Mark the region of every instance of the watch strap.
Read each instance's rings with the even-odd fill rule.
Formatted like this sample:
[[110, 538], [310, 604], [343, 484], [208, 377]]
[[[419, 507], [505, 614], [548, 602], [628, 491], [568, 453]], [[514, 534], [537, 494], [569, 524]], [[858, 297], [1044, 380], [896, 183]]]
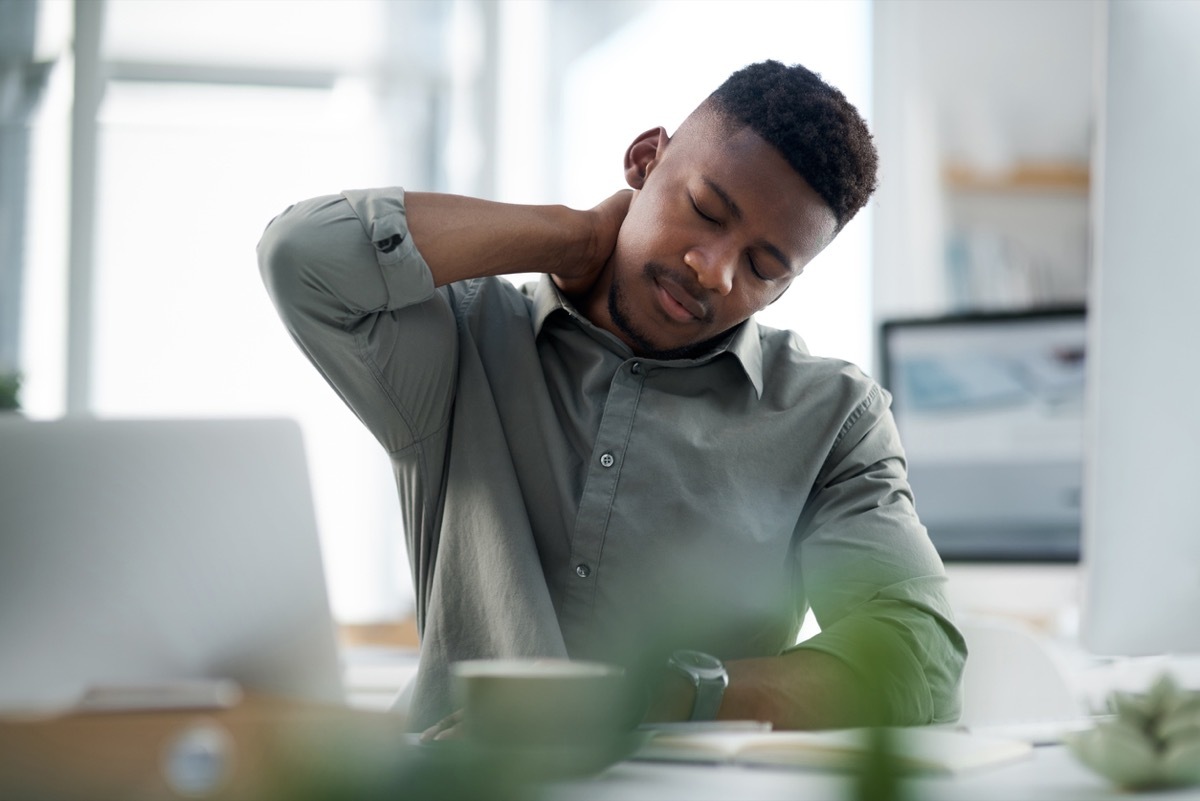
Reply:
[[691, 681], [694, 689], [694, 698], [690, 720], [695, 721], [703, 721], [716, 719], [728, 681], [728, 675], [721, 661], [715, 657], [702, 652], [687, 650], [680, 650], [672, 654], [669, 664], [671, 668], [681, 673]]
[[715, 720], [723, 699], [724, 692], [728, 681], [727, 675], [717, 679], [701, 679], [696, 683], [695, 692], [695, 699], [692, 710], [691, 721], [708, 721]]

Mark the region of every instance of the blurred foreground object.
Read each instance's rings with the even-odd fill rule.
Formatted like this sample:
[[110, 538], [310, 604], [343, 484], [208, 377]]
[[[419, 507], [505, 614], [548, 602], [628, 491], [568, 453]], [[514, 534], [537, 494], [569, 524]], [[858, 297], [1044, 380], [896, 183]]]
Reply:
[[20, 409], [19, 395], [21, 384], [21, 376], [17, 373], [0, 373], [0, 411], [14, 411]]
[[460, 749], [419, 746], [400, 715], [321, 704], [289, 702], [250, 696], [232, 708], [60, 714], [49, 716], [0, 716], [0, 798], [27, 801], [171, 801], [187, 799], [222, 801], [332, 801], [336, 799], [426, 801], [487, 797], [502, 801], [530, 796], [530, 778]]
[[1148, 790], [1200, 784], [1200, 691], [1182, 689], [1169, 674], [1164, 674], [1144, 693], [1114, 692], [1109, 699], [1117, 718], [1087, 731], [1068, 735], [1066, 742], [1073, 754], [1083, 763], [1121, 787], [1132, 790]]
[[622, 667], [596, 662], [559, 659], [481, 659], [456, 662], [452, 667], [457, 705], [462, 711], [463, 740], [441, 744], [459, 750], [463, 757], [482, 767], [491, 764], [518, 782], [592, 775], [631, 755], [647, 738], [647, 733], [634, 731], [644, 709], [633, 684]]

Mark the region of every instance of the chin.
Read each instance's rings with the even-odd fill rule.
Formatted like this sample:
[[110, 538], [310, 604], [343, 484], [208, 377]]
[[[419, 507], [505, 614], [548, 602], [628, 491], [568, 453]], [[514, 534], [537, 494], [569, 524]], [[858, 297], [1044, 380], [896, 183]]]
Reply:
[[634, 299], [627, 290], [627, 284], [633, 283], [648, 306], [653, 307], [647, 296], [653, 291], [656, 273], [665, 269], [653, 263], [648, 263], [642, 270], [634, 271], [612, 281], [609, 286], [607, 302], [608, 313], [617, 334], [638, 356], [663, 360], [689, 358], [707, 350], [728, 332], [723, 332], [710, 336], [674, 342], [663, 342], [649, 331], [644, 323], [650, 319], [653, 311], [639, 312], [634, 306]]

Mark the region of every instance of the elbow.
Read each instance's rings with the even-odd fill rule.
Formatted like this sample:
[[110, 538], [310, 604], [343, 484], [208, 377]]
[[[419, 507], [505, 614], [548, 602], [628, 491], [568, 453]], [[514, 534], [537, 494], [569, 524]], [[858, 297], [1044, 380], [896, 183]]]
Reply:
[[365, 314], [382, 308], [387, 302], [387, 288], [382, 278], [374, 247], [365, 234], [362, 222], [341, 196], [324, 196], [300, 202], [286, 210], [268, 224], [256, 249], [261, 278], [274, 305], [286, 323], [292, 325], [302, 318], [316, 319], [326, 324], [344, 326]]
[[956, 722], [961, 717], [963, 699], [961, 681], [963, 660], [959, 659], [955, 665], [938, 671], [938, 675], [930, 678], [932, 700], [930, 719], [924, 723], [939, 724]]
[[965, 641], [957, 628], [947, 622], [940, 627], [946, 644], [944, 649], [939, 649], [943, 656], [939, 659], [930, 659], [925, 662], [924, 671], [931, 701], [929, 719], [921, 722], [936, 724], [957, 722], [961, 714], [963, 701], [962, 680], [967, 654]]
[[888, 628], [889, 633], [898, 635], [888, 648], [876, 653], [870, 662], [881, 675], [877, 676], [887, 722], [892, 725], [924, 725], [954, 722], [960, 717], [962, 703], [961, 683], [966, 656], [966, 646], [961, 634], [951, 621], [938, 615], [929, 615], [910, 620], [912, 627]]
[[284, 322], [292, 327], [299, 317], [328, 313], [331, 300], [327, 297], [337, 280], [336, 273], [337, 243], [332, 241], [328, 210], [336, 204], [337, 198], [316, 198], [293, 205], [272, 220], [263, 232], [257, 247], [257, 257], [260, 275], [270, 298]]
[[257, 246], [257, 257], [260, 275], [269, 294], [278, 306], [281, 297], [287, 297], [289, 284], [298, 274], [302, 263], [304, 227], [302, 222], [294, 212], [294, 206], [287, 209], [268, 224]]

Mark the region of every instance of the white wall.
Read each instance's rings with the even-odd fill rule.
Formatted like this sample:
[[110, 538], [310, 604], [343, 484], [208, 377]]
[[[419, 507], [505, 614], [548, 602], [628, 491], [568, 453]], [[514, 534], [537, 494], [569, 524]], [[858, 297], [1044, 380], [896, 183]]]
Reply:
[[[997, 175], [1019, 163], [1088, 164], [1094, 115], [1093, 77], [1096, 14], [1102, 5], [1092, 0], [969, 0], [908, 0], [875, 3], [874, 126], [881, 157], [881, 186], [875, 202], [873, 298], [876, 319], [944, 311], [950, 298], [942, 267], [949, 212], [940, 171], [948, 162]], [[1065, 225], [1077, 224], [1068, 210]]]

